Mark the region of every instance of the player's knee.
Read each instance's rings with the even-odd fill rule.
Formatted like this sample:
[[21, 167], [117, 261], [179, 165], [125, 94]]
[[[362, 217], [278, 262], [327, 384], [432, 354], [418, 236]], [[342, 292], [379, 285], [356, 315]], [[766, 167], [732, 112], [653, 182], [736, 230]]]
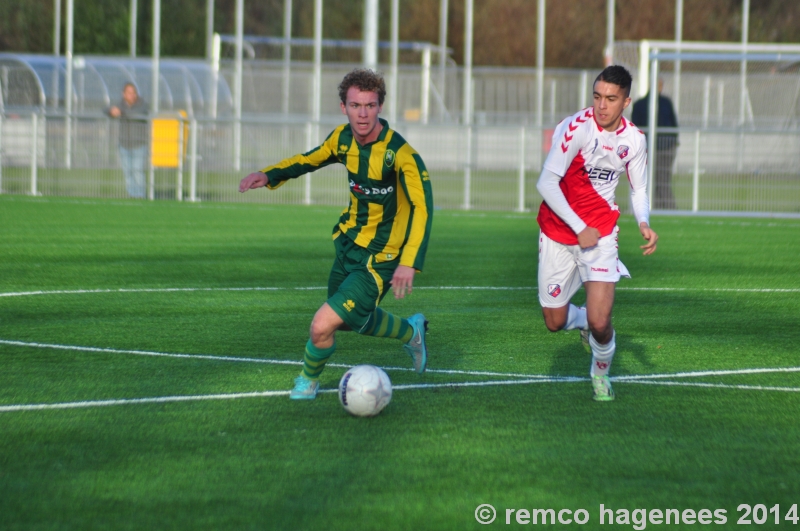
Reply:
[[562, 330], [566, 324], [566, 316], [562, 316], [558, 314], [552, 312], [544, 311], [543, 314], [545, 324], [547, 329], [552, 332], [556, 332]]
[[326, 323], [315, 318], [311, 323], [309, 335], [312, 342], [315, 346], [321, 347], [326, 345], [332, 341], [332, 337], [335, 332], [335, 328], [333, 329]]
[[611, 338], [613, 332], [613, 328], [610, 316], [606, 317], [596, 317], [588, 319], [588, 324], [593, 336], [602, 344], [607, 343]]

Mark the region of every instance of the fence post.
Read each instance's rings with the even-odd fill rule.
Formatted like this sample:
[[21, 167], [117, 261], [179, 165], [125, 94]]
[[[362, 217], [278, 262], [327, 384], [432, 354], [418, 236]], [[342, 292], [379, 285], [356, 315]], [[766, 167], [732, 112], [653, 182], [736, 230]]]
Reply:
[[700, 131], [699, 129], [695, 131], [694, 162], [693, 177], [692, 202], [692, 211], [697, 213], [699, 205], [699, 171], [700, 149]]
[[38, 142], [38, 117], [36, 113], [32, 113], [31, 117], [32, 123], [32, 137], [31, 160], [31, 195], [36, 196], [37, 194], [37, 182], [38, 174], [37, 176]]
[[[315, 125], [307, 121], [306, 128], [306, 142], [307, 150], [313, 150], [315, 138], [319, 136], [318, 133], [314, 134], [318, 127], [318, 121]], [[307, 205], [311, 205], [311, 174], [307, 173], [304, 177], [304, 199], [303, 204]]]
[[520, 157], [518, 179], [518, 206], [517, 210], [520, 212], [525, 212], [525, 173], [526, 161], [525, 156], [526, 140], [525, 127], [523, 126], [520, 130]]
[[196, 202], [196, 190], [197, 168], [197, 119], [192, 119], [190, 123], [190, 189], [189, 198], [190, 202]]
[[471, 173], [473, 156], [472, 155], [472, 139], [473, 131], [472, 125], [467, 125], [465, 132], [466, 136], [466, 146], [465, 153], [466, 161], [464, 171], [464, 191], [462, 208], [465, 210], [471, 210]]
[[184, 141], [185, 143], [184, 127], [185, 123], [182, 117], [178, 119], [179, 136], [178, 141], [178, 150], [179, 148], [178, 157], [177, 179], [176, 188], [176, 201], [182, 201], [183, 197], [183, 175], [184, 153]]
[[155, 169], [153, 163], [153, 154], [154, 144], [152, 136], [153, 126], [153, 119], [151, 118], [148, 122], [148, 143], [150, 147], [148, 155], [148, 181], [147, 185], [148, 191], [148, 200], [153, 201], [155, 197], [154, 189], [155, 185], [155, 175], [154, 173]]
[[426, 46], [423, 51], [422, 58], [421, 92], [421, 124], [427, 124], [429, 119], [430, 86], [431, 68], [431, 46]]

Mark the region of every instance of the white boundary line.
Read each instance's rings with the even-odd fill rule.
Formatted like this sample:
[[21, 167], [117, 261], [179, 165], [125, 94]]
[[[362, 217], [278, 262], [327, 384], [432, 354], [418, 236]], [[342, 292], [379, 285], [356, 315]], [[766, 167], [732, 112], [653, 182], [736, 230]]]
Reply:
[[674, 386], [732, 389], [754, 390], [767, 391], [800, 392], [800, 387], [787, 387], [765, 386], [743, 385], [703, 383], [704, 382], [681, 382], [665, 381], [661, 380], [657, 381], [653, 381], [645, 379], [640, 379], [636, 380], [627, 380], [626, 383], [647, 384], [651, 385]]
[[[118, 293], [149, 293], [239, 291], [316, 291], [328, 289], [323, 286], [309, 286], [307, 287], [230, 287], [208, 288], [140, 288], [56, 290], [44, 290], [0, 293], [0, 297], [18, 297], [44, 295], [97, 294]], [[716, 292], [739, 293], [800, 293], [800, 288], [702, 288], [680, 287], [631, 287], [617, 286], [618, 291], [688, 292], [703, 292], [712, 293]], [[414, 290], [438, 290], [447, 291], [451, 290], [476, 291], [536, 291], [536, 286], [418, 286]]]
[[[686, 382], [664, 381], [665, 378], [675, 378], [772, 373], [791, 373], [800, 372], [800, 367], [778, 367], [731, 370], [702, 371], [611, 377], [616, 382], [656, 385], [791, 392], [800, 392], [800, 387], [788, 387], [718, 384], [699, 382]], [[47, 404], [20, 404], [0, 406], [0, 412], [85, 408], [135, 404], [162, 403], [278, 396], [287, 396], [289, 390], [241, 393], [156, 397], [131, 399], [118, 399]], [[476, 382], [450, 382], [434, 384], [404, 384], [393, 386], [393, 390], [404, 390], [438, 388], [479, 387], [505, 385], [520, 385], [540, 383], [565, 382], [569, 383], [587, 381], [585, 377], [520, 374], [486, 371], [474, 371], [439, 369], [428, 369], [430, 373], [478, 376], [504, 376], [515, 380], [495, 380]], [[186, 354], [76, 346], [25, 342], [0, 339], [0, 344], [23, 347], [117, 354], [127, 354], [173, 358], [210, 360], [219, 361], [263, 363], [281, 365], [302, 365], [302, 362], [283, 360], [190, 354]], [[413, 369], [396, 367], [383, 367], [389, 371], [410, 371]], [[349, 368], [349, 365], [330, 363], [329, 367]], [[334, 393], [337, 389], [322, 389], [321, 393]]]
[[[218, 400], [283, 396], [288, 396], [291, 391], [285, 390], [283, 391], [270, 391], [243, 393], [200, 395], [172, 396], [130, 399], [119, 399], [71, 402], [47, 404], [21, 404], [0, 406], [0, 413], [7, 412], [86, 408], [138, 404], [168, 403], [213, 400]], [[392, 387], [392, 391], [403, 390], [436, 388], [481, 387], [503, 385], [513, 385], [539, 383], [585, 381], [589, 378], [551, 378], [519, 380], [506, 380], [475, 382], [397, 385]], [[321, 389], [319, 393], [336, 393], [338, 389]]]

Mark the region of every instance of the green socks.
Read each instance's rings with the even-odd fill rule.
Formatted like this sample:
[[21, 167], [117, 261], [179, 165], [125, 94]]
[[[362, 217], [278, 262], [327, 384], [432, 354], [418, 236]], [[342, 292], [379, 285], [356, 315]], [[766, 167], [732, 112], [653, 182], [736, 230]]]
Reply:
[[370, 317], [364, 329], [361, 333], [365, 335], [380, 337], [395, 338], [399, 339], [403, 342], [408, 342], [413, 335], [413, 329], [407, 319], [397, 317], [384, 311], [378, 306]]
[[310, 339], [309, 339], [306, 345], [302, 374], [306, 378], [312, 380], [318, 380], [324, 369], [326, 363], [335, 350], [337, 345], [335, 343], [329, 348], [322, 349], [315, 347]]

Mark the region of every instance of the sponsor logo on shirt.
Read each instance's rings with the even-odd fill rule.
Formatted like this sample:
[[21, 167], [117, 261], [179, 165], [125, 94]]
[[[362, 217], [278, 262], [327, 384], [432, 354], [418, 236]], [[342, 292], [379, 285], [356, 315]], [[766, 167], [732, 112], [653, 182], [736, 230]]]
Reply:
[[590, 179], [599, 180], [609, 182], [614, 180], [616, 175], [616, 170], [594, 167], [587, 167], [586, 170], [588, 175]]
[[350, 187], [353, 192], [363, 194], [361, 195], [375, 196], [379, 196], [389, 194], [395, 191], [394, 190], [393, 186], [383, 187], [364, 187], [356, 183], [352, 180], [350, 180]]

